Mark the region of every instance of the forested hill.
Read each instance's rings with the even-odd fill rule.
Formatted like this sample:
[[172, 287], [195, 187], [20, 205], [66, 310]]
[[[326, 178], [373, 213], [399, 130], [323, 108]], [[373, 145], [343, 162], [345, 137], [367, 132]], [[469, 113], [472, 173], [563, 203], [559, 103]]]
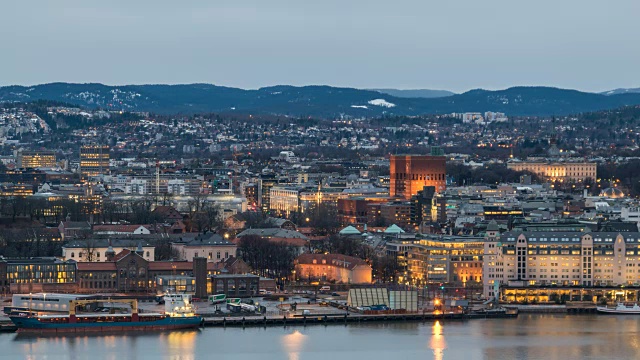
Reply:
[[384, 115], [402, 115], [443, 114], [455, 112], [481, 112], [490, 111], [503, 112], [509, 115], [563, 115], [617, 108], [622, 106], [640, 104], [640, 93], [625, 93], [608, 95], [545, 87], [515, 87], [498, 91], [474, 90], [461, 94], [435, 98], [415, 98], [397, 97], [377, 91], [325, 86], [311, 86], [297, 87], [284, 85], [248, 90], [204, 84], [174, 85], [138, 85], [110, 86], [99, 84], [50, 83], [36, 86], [10, 86], [0, 87], [0, 102], [26, 102], [40, 99], [58, 101], [88, 107], [116, 110], [145, 111], [168, 114], [173, 113], [183, 113], [187, 114], [208, 112], [269, 114], [333, 118], [342, 116], [361, 117], [376, 117]]

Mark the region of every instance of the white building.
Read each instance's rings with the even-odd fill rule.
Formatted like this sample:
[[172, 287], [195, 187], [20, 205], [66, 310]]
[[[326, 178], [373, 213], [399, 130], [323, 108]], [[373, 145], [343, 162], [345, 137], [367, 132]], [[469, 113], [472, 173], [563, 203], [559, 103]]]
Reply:
[[623, 221], [636, 222], [639, 226], [640, 224], [640, 208], [638, 207], [623, 207], [621, 210], [621, 218]]
[[168, 180], [167, 191], [168, 193], [178, 195], [185, 195], [187, 192], [187, 186], [184, 180], [180, 179], [170, 179], [172, 180]]
[[499, 235], [495, 232], [487, 231], [487, 239], [484, 245], [483, 292], [486, 297], [494, 296], [494, 283], [497, 282], [502, 285], [517, 284], [532, 286], [547, 286], [551, 285], [566, 286], [637, 286], [640, 282], [640, 232], [509, 232]]
[[90, 239], [86, 240], [74, 240], [69, 242], [62, 247], [63, 256], [63, 260], [74, 260], [78, 262], [106, 262], [108, 257], [107, 251], [111, 248], [116, 255], [126, 249], [133, 251], [141, 251], [144, 259], [148, 261], [154, 261], [155, 253], [155, 246], [145, 241], [124, 239]]
[[143, 195], [148, 194], [148, 181], [143, 179], [133, 179], [129, 181], [125, 187], [125, 193], [128, 194], [136, 194]]
[[219, 235], [214, 233], [198, 234], [195, 238], [189, 239], [184, 239], [180, 241], [173, 242], [171, 245], [173, 250], [177, 253], [179, 261], [180, 260], [192, 261], [194, 257], [206, 257], [209, 262], [221, 262], [226, 260], [230, 257], [236, 257], [237, 245], [230, 242]]
[[282, 216], [287, 217], [291, 214], [300, 211], [300, 198], [301, 188], [293, 186], [275, 185], [270, 189], [270, 205], [269, 209], [277, 216]]
[[294, 152], [290, 151], [281, 151], [279, 155], [279, 159], [285, 161], [289, 163], [297, 163], [299, 160], [299, 158], [295, 156]]
[[463, 113], [462, 116], [463, 123], [473, 123], [481, 122], [485, 121], [481, 113], [477, 112], [471, 112], [467, 113]]
[[505, 113], [495, 112], [485, 112], [484, 115], [485, 122], [489, 123], [494, 122], [506, 122], [508, 119]]

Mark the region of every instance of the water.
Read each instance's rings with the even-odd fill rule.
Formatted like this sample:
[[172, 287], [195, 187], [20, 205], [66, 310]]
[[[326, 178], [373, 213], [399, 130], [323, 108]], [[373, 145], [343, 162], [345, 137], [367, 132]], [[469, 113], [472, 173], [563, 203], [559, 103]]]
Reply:
[[111, 359], [115, 360], [134, 359], [233, 359], [241, 360], [284, 359], [353, 359], [357, 360], [434, 359], [473, 359], [510, 360], [543, 359], [547, 360], [596, 359], [640, 359], [640, 317], [595, 315], [520, 315], [519, 319], [500, 319], [438, 322], [348, 325], [252, 328], [209, 328], [199, 331], [156, 333], [53, 337], [32, 337], [14, 334], [0, 334], [0, 358], [15, 359]]

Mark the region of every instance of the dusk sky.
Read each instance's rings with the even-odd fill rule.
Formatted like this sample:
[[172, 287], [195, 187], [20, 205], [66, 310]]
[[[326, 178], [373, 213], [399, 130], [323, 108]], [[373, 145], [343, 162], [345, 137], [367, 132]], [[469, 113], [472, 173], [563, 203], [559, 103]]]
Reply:
[[602, 91], [620, 87], [640, 87], [640, 51], [639, 0], [542, 0], [536, 1], [478, 0], [333, 0], [313, 1], [291, 0], [214, 0], [180, 1], [156, 0], [57, 0], [53, 1], [3, 1], [0, 5], [0, 31], [3, 35], [0, 62], [0, 85], [30, 85], [48, 82], [98, 82], [115, 85], [153, 83], [205, 83], [246, 88], [283, 84], [299, 85], [322, 84], [363, 88], [442, 89], [460, 92], [475, 88], [496, 89], [519, 85], [543, 85], [591, 91]]

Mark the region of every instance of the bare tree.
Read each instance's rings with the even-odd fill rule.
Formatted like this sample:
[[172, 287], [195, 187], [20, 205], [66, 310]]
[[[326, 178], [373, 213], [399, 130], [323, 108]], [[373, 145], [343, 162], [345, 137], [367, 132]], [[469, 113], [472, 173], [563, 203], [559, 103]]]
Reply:
[[94, 240], [85, 240], [83, 248], [81, 256], [82, 255], [84, 255], [85, 259], [85, 261], [90, 262], [95, 261], [97, 256], [96, 254], [97, 250], [96, 245]]

